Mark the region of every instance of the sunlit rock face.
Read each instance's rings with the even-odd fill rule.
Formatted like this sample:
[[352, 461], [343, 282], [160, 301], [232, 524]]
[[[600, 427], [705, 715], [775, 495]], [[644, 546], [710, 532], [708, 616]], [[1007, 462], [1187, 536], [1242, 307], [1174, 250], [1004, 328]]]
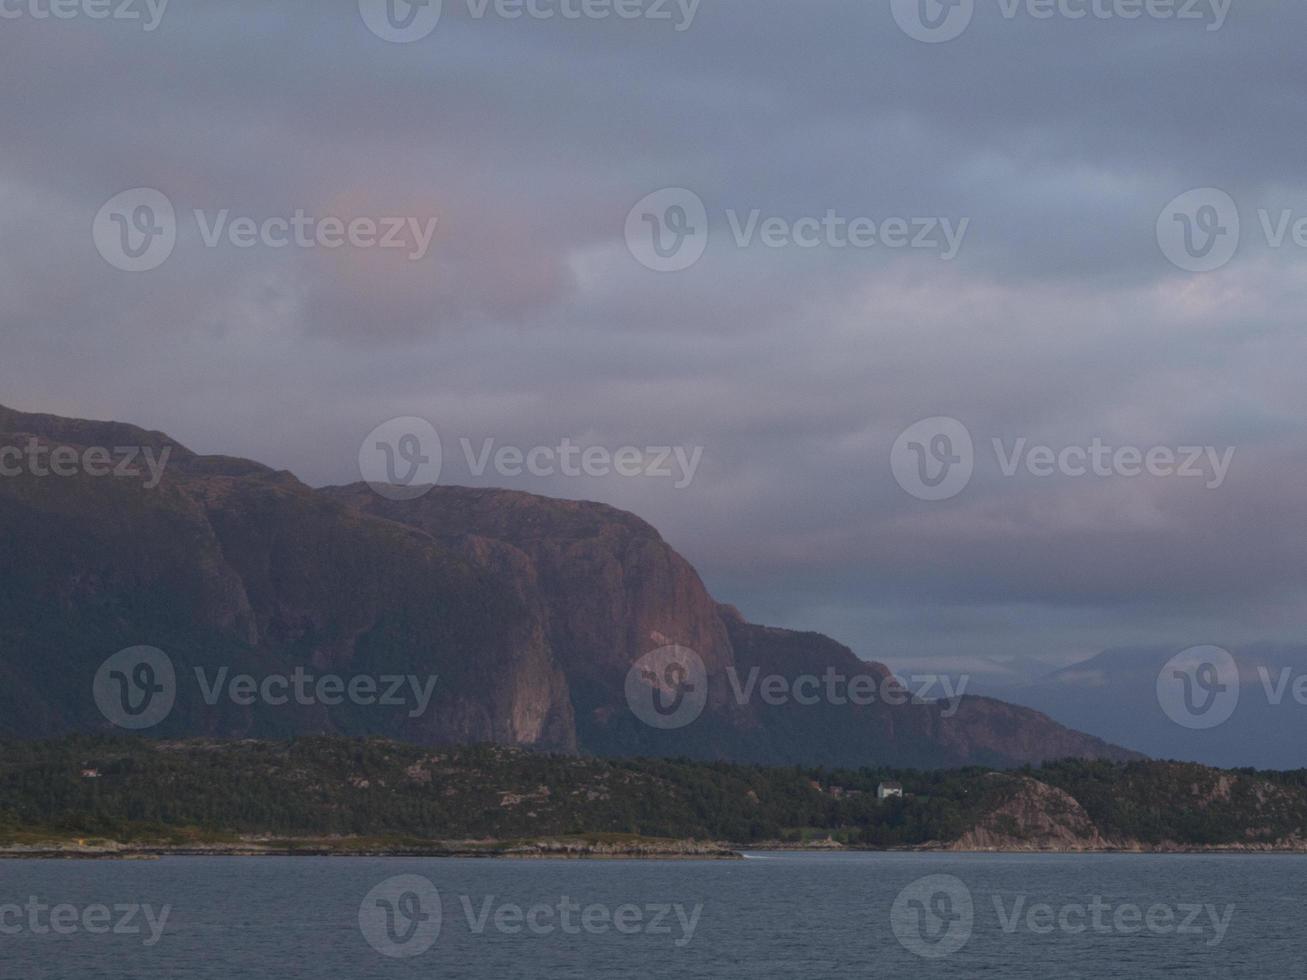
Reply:
[[[384, 734], [423, 743], [492, 742], [567, 752], [684, 756], [770, 763], [941, 766], [969, 763], [1012, 765], [1063, 756], [1126, 757], [1128, 753], [1055, 724], [1036, 712], [985, 699], [923, 704], [901, 694], [885, 666], [867, 663], [830, 638], [756, 626], [713, 600], [695, 570], [643, 520], [608, 507], [503, 491], [437, 487], [416, 500], [394, 502], [361, 485], [315, 490], [286, 474], [246, 460], [197, 456], [166, 436], [127, 426], [0, 411], [0, 446], [80, 461], [65, 475], [25, 465], [0, 480], [0, 734], [32, 737], [113, 729], [90, 693], [99, 666], [118, 650], [143, 645], [164, 650], [176, 668], [176, 705], [151, 735], [281, 736], [302, 733]], [[230, 678], [289, 676], [298, 670], [316, 676], [433, 679], [429, 703], [388, 705], [230, 697]], [[652, 726], [633, 712], [626, 683], [643, 657], [664, 648], [691, 652], [703, 669], [694, 715], [672, 727]], [[827, 683], [797, 688], [803, 677], [861, 679], [875, 699], [853, 704]], [[86, 464], [100, 447], [120, 464], [131, 448], [138, 475], [120, 475]], [[762, 696], [779, 688], [804, 697]]]

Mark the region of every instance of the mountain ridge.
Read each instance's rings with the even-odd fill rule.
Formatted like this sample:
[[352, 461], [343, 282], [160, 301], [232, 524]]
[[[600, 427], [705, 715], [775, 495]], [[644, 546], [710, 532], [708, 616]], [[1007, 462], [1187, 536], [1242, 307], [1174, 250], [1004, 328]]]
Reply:
[[[139, 479], [25, 474], [0, 478], [0, 542], [7, 557], [0, 586], [0, 733], [37, 737], [110, 729], [88, 694], [95, 671], [116, 650], [143, 645], [161, 648], [177, 662], [179, 679], [218, 665], [257, 676], [303, 667], [354, 674], [407, 672], [440, 678], [431, 711], [416, 718], [378, 707], [207, 703], [191, 685], [179, 682], [176, 708], [155, 734], [242, 737], [313, 733], [383, 735], [423, 744], [486, 742], [601, 755], [677, 756], [777, 764], [1017, 765], [1066, 756], [1127, 759], [1137, 755], [1066, 728], [1036, 711], [967, 696], [954, 703], [772, 705], [739, 698], [729, 673], [864, 672], [877, 684], [891, 684], [889, 668], [864, 661], [831, 638], [747, 624], [738, 612], [715, 601], [693, 567], [646, 521], [608, 505], [560, 500], [507, 490], [435, 487], [416, 501], [393, 501], [360, 484], [313, 489], [289, 473], [236, 457], [197, 455], [165, 434], [130, 425], [27, 414], [0, 407], [0, 449], [30, 440], [73, 448], [141, 446], [170, 456], [157, 487], [147, 490]], [[669, 645], [693, 650], [705, 664], [708, 692], [702, 716], [678, 731], [641, 724], [622, 695], [628, 673], [641, 657]]]
[[1199, 731], [1179, 724], [1162, 709], [1156, 694], [1157, 679], [1166, 664], [1181, 651], [1179, 647], [1146, 646], [1112, 648], [1022, 685], [991, 685], [980, 688], [991, 696], [1036, 709], [1073, 728], [1092, 721], [1096, 731], [1117, 744], [1129, 746], [1154, 758], [1172, 758], [1225, 768], [1253, 767], [1286, 770], [1307, 767], [1307, 748], [1300, 736], [1307, 707], [1294, 694], [1307, 688], [1307, 646], [1275, 643], [1219, 644], [1236, 663], [1240, 698], [1230, 717], [1217, 727]]

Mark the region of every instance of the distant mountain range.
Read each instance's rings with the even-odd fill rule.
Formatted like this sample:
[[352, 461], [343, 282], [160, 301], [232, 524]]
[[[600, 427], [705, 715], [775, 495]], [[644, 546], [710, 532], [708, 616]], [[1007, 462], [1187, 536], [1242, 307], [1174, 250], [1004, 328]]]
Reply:
[[[119, 651], [144, 646], [163, 651], [176, 678], [172, 709], [147, 731], [154, 736], [271, 737], [308, 733], [384, 735], [420, 744], [495, 743], [568, 753], [685, 757], [760, 763], [931, 768], [973, 764], [1009, 766], [1061, 757], [1128, 759], [1134, 754], [1063, 726], [1036, 711], [977, 696], [950, 703], [769, 703], [758, 688], [740, 698], [749, 677], [821, 675], [830, 670], [893, 689], [888, 668], [859, 660], [848, 648], [824, 636], [755, 626], [713, 600], [693, 568], [644, 521], [612, 508], [503, 491], [437, 487], [416, 500], [395, 502], [361, 485], [314, 490], [290, 475], [247, 460], [194, 454], [165, 435], [123, 425], [0, 410], [0, 735], [33, 738], [115, 730], [97, 697], [107, 680], [145, 692], [163, 691], [162, 673], [105, 662]], [[296, 674], [437, 678], [420, 710], [341, 699], [275, 699], [263, 680]], [[646, 723], [631, 706], [634, 691], [670, 711], [687, 692], [705, 698], [700, 711], [682, 727]], [[647, 673], [637, 666], [648, 654], [667, 649], [695, 652], [705, 671], [702, 690], [660, 661]], [[139, 475], [116, 471], [133, 450]], [[21, 459], [36, 440], [45, 463]], [[251, 677], [250, 688], [220, 687], [242, 674]]]
[[1223, 768], [1307, 769], [1307, 663], [1307, 646], [1260, 645], [1227, 647], [1237, 669], [1238, 698], [1226, 720], [1205, 730], [1188, 727], [1166, 713], [1157, 695], [1158, 678], [1170, 660], [1182, 652], [1179, 648], [1126, 648], [1109, 651], [1025, 685], [983, 687], [985, 693], [1037, 709], [1066, 725], [1091, 732], [1155, 758], [1190, 761]]

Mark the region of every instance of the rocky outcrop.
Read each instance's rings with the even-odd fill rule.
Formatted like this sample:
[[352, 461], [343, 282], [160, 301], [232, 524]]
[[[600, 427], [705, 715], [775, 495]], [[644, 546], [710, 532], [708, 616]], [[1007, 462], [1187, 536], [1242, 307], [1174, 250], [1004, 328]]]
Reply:
[[1115, 846], [1104, 838], [1079, 802], [1064, 791], [1031, 778], [994, 773], [986, 778], [991, 785], [988, 791], [993, 801], [981, 822], [954, 841], [942, 845], [942, 849], [960, 851], [1043, 852], [1102, 851]]
[[[314, 490], [288, 474], [246, 460], [198, 456], [162, 434], [121, 425], [0, 411], [0, 446], [144, 447], [169, 461], [157, 486], [115, 476], [21, 474], [0, 478], [0, 733], [30, 737], [109, 728], [88, 692], [103, 659], [125, 647], [150, 645], [167, 651], [180, 676], [176, 709], [154, 735], [257, 736], [312, 732], [381, 734], [426, 744], [487, 742], [608, 755], [684, 756], [766, 763], [935, 767], [972, 763], [1007, 766], [1062, 756], [1125, 758], [1131, 754], [1059, 726], [1036, 712], [978, 698], [947, 705], [895, 697], [890, 673], [825, 636], [752, 626], [735, 610], [717, 605], [694, 569], [643, 520], [612, 508], [503, 491], [438, 487], [416, 501], [391, 502], [362, 485]], [[265, 677], [301, 667], [345, 676], [408, 674], [439, 679], [429, 709], [412, 717], [409, 707], [240, 704], [225, 697], [208, 704], [194, 680], [195, 669]], [[693, 724], [673, 731], [640, 723], [624, 699], [627, 674], [639, 657], [669, 644], [691, 648], [707, 671], [707, 705]], [[880, 696], [866, 704], [765, 700], [756, 685], [763, 677], [781, 677], [785, 686], [832, 671], [847, 678], [862, 675]]]

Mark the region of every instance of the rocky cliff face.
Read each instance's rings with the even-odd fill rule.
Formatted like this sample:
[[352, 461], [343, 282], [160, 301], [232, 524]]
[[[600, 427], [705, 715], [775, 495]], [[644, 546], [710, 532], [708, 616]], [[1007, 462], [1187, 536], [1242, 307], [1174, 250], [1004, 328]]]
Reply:
[[[531, 609], [558, 666], [564, 673], [582, 744], [597, 751], [607, 750], [606, 732], [629, 716], [623, 692], [628, 670], [642, 655], [671, 643], [689, 647], [703, 659], [710, 678], [724, 676], [733, 659], [731, 640], [717, 608], [694, 569], [665, 543], [654, 528], [634, 516], [600, 505], [547, 499], [509, 491], [436, 488], [419, 500], [398, 502], [385, 499], [363, 484], [322, 491], [363, 516], [377, 517], [416, 529], [510, 587]], [[711, 684], [710, 713], [730, 713], [725, 685]], [[657, 752], [656, 740], [644, 740], [643, 726], [627, 729], [641, 744], [630, 749]]]
[[[177, 706], [156, 734], [274, 735], [298, 732], [378, 733], [430, 744], [487, 741], [560, 750], [843, 765], [1011, 765], [1056, 756], [1124, 757], [1128, 754], [1024, 709], [978, 698], [959, 704], [766, 702], [755, 683], [765, 676], [865, 675], [882, 691], [893, 689], [887, 672], [826, 637], [756, 627], [714, 602], [692, 567], [639, 518], [600, 505], [550, 500], [508, 491], [437, 488], [414, 502], [389, 501], [360, 486], [316, 490], [255, 462], [193, 454], [164, 435], [121, 425], [0, 411], [0, 451], [37, 440], [45, 447], [144, 447], [169, 461], [157, 486], [119, 476], [17, 474], [0, 477], [0, 734], [43, 736], [109, 727], [89, 694], [96, 668], [118, 649], [144, 644], [164, 649], [178, 667]], [[439, 675], [435, 696], [425, 712], [351, 705], [241, 703], [224, 696], [209, 704], [194, 676], [195, 668], [261, 677], [305, 667], [319, 673]], [[696, 651], [707, 671], [707, 706], [693, 723], [674, 731], [639, 722], [624, 698], [627, 674], [640, 656], [673, 643]]]
[[1104, 838], [1088, 814], [1077, 800], [1064, 791], [1031, 778], [994, 773], [986, 777], [994, 801], [982, 820], [958, 839], [947, 844], [944, 849], [959, 851], [1021, 851], [1040, 852], [1101, 851], [1115, 846]]
[[[285, 474], [246, 461], [198, 457], [163, 437], [123, 427], [5, 413], [0, 445], [27, 445], [30, 437], [75, 448], [146, 446], [172, 450], [161, 484], [146, 490], [142, 480], [112, 476], [23, 474], [0, 478], [0, 669], [4, 674], [0, 732], [31, 736], [107, 726], [89, 693], [98, 664], [118, 649], [145, 644], [163, 649], [178, 666], [177, 707], [160, 732], [235, 735], [304, 731], [380, 732], [422, 741], [470, 740], [577, 747], [566, 687], [534, 611], [501, 578], [488, 574], [424, 535], [361, 516]], [[238, 704], [223, 696], [210, 707], [192, 673], [196, 667], [262, 676], [289, 673], [298, 665], [317, 672], [439, 675], [436, 709], [410, 719], [406, 711], [350, 706]]]

